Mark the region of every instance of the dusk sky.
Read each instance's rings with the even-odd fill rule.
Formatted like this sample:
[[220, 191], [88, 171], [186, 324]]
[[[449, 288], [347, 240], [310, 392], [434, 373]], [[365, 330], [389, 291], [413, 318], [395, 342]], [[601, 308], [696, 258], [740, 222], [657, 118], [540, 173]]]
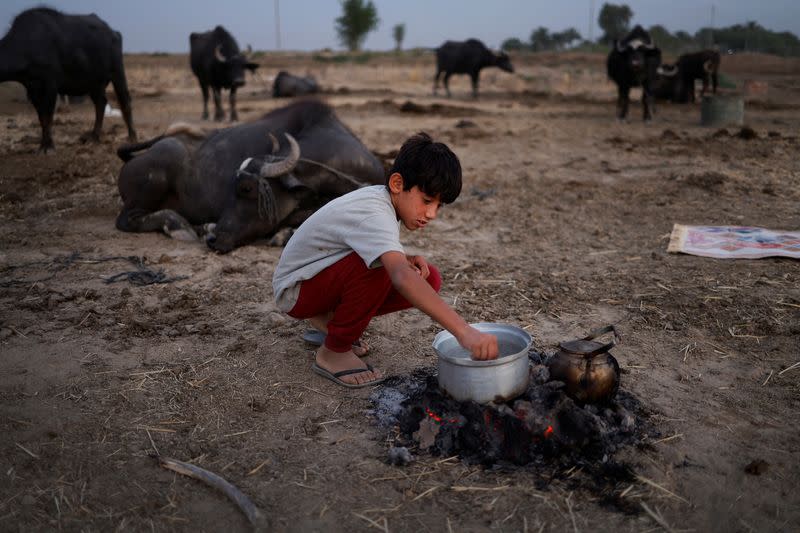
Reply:
[[[280, 15], [280, 50], [297, 50], [342, 49], [334, 30], [334, 20], [342, 13], [338, 0], [95, 0], [51, 0], [43, 4], [75, 15], [95, 12], [112, 27], [122, 33], [125, 52], [188, 52], [190, 32], [207, 31], [219, 23], [230, 31], [243, 48], [249, 43], [255, 50], [274, 50], [278, 48], [275, 15], [277, 2]], [[527, 41], [533, 29], [541, 25], [555, 32], [574, 26], [584, 38], [589, 36], [590, 20], [594, 39], [602, 33], [596, 23], [598, 13], [604, 2], [600, 0], [499, 0], [494, 2], [471, 0], [374, 0], [381, 23], [366, 39], [364, 48], [370, 50], [393, 49], [392, 27], [404, 23], [407, 31], [402, 47], [436, 47], [446, 39], [460, 40], [475, 36], [496, 49], [506, 38], [515, 37]], [[800, 0], [630, 0], [611, 2], [630, 6], [634, 14], [632, 23], [647, 26], [661, 24], [671, 31], [683, 30], [694, 33], [699, 27], [712, 25], [718, 27], [754, 21], [773, 31], [790, 31], [800, 36]], [[0, 0], [0, 27], [4, 36], [16, 14], [24, 10], [44, 3], [39, 1], [17, 0]], [[593, 4], [594, 16], [589, 19]]]

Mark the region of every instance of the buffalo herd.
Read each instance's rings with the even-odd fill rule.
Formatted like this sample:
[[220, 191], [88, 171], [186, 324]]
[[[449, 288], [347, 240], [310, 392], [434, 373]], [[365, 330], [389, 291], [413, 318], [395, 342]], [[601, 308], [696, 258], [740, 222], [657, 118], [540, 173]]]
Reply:
[[[89, 96], [95, 106], [95, 127], [82, 138], [99, 141], [107, 101], [105, 91], [111, 82], [127, 127], [129, 143], [116, 150], [123, 163], [117, 182], [123, 206], [115, 224], [119, 230], [132, 232], [161, 231], [176, 239], [203, 240], [212, 250], [222, 253], [261, 237], [272, 237], [272, 244], [282, 244], [290, 231], [328, 200], [365, 185], [384, 183], [384, 167], [326, 104], [316, 100], [300, 100], [247, 123], [209, 132], [184, 124], [172, 125], [164, 134], [143, 142], [137, 142], [124, 66], [121, 35], [95, 15], [69, 15], [42, 6], [19, 13], [0, 42], [0, 80], [21, 82], [37, 113], [41, 129], [40, 152], [54, 148], [51, 130], [58, 96]], [[607, 59], [607, 76], [618, 86], [617, 119], [627, 118], [630, 88], [641, 87], [644, 120], [651, 120], [655, 98], [681, 102], [695, 101], [695, 80], [702, 80], [702, 96], [709, 88], [716, 93], [720, 55], [713, 50], [681, 55], [674, 65], [662, 64], [660, 50], [645, 30], [637, 25], [627, 36], [614, 41]], [[229, 121], [237, 122], [236, 91], [245, 85], [245, 72], [260, 67], [241, 51], [234, 37], [220, 25], [211, 31], [190, 34], [190, 66], [200, 85], [203, 102], [202, 119], [208, 119], [209, 88], [215, 101], [214, 121], [223, 121], [222, 90], [229, 90]], [[437, 93], [440, 77], [450, 98], [449, 79], [453, 74], [469, 75], [474, 99], [478, 97], [480, 70], [493, 66], [510, 73], [515, 71], [507, 54], [494, 52], [476, 38], [460, 42], [447, 41], [437, 48], [433, 93]], [[313, 76], [300, 77], [281, 70], [274, 80], [272, 94], [275, 98], [313, 95], [321, 90]]]

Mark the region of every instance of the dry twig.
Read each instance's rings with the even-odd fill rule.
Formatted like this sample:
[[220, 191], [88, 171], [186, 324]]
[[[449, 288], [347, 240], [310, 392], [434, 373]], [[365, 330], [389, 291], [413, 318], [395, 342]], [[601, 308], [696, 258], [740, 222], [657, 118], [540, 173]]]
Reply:
[[18, 443], [15, 443], [16, 446], [25, 452], [32, 457], [38, 460], [39, 456], [22, 445]]
[[788, 371], [800, 366], [800, 361], [797, 362], [783, 370], [778, 373], [779, 376]]
[[667, 532], [671, 533], [674, 531], [666, 522], [659, 512], [655, 512], [648, 507], [645, 502], [640, 502], [641, 507], [655, 520], [657, 524], [664, 528]]
[[251, 500], [232, 484], [216, 474], [192, 464], [169, 458], [158, 456], [159, 465], [166, 469], [174, 471], [178, 473], [201, 481], [212, 487], [221, 491], [232, 500], [240, 509], [244, 513], [248, 520], [256, 531], [266, 531], [268, 526], [266, 518], [260, 510], [253, 504]]
[[653, 487], [663, 491], [667, 494], [688, 504], [690, 502], [684, 498], [670, 491], [664, 487], [658, 484], [653, 481], [642, 476], [637, 474], [636, 477], [641, 481]]
[[678, 438], [683, 437], [683, 433], [676, 433], [674, 435], [653, 441], [653, 444], [661, 443], [670, 441], [671, 440]]

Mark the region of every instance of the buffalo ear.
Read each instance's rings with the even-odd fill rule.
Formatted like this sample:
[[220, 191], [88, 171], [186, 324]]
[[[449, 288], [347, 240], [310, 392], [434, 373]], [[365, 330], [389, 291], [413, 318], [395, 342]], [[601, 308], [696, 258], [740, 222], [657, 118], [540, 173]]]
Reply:
[[251, 72], [255, 72], [255, 71], [260, 65], [257, 63], [248, 62], [245, 64], [245, 68], [249, 69]]
[[235, 188], [236, 196], [241, 198], [252, 199], [256, 199], [258, 195], [258, 179], [254, 176], [248, 176], [241, 176], [237, 179]]

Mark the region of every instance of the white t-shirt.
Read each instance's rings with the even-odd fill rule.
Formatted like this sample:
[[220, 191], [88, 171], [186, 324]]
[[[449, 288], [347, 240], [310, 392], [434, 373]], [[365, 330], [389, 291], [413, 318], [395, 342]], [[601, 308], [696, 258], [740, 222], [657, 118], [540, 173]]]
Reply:
[[296, 303], [300, 292], [300, 282], [309, 279], [354, 251], [361, 257], [366, 265], [372, 268], [380, 266], [379, 256], [390, 251], [405, 253], [399, 239], [399, 222], [388, 191], [383, 184], [361, 188], [330, 201], [313, 214], [298, 228], [284, 248], [273, 276], [273, 290], [278, 308], [285, 312], [290, 311]]

